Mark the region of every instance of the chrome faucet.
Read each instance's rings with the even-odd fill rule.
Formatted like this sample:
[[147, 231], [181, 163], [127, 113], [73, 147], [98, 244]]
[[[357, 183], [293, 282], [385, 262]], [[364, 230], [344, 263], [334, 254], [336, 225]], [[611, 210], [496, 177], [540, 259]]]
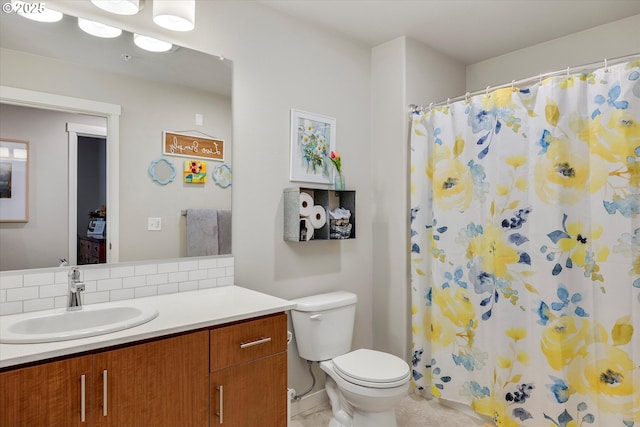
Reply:
[[73, 311], [82, 309], [82, 299], [81, 292], [85, 291], [85, 284], [80, 281], [80, 271], [75, 267], [70, 269], [68, 276], [69, 291], [68, 298], [67, 311]]

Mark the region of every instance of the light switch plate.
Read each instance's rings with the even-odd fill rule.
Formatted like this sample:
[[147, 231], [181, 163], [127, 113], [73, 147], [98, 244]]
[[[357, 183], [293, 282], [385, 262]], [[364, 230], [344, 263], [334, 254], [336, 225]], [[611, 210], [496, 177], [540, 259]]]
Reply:
[[161, 229], [161, 218], [159, 217], [148, 217], [148, 231], [160, 231]]

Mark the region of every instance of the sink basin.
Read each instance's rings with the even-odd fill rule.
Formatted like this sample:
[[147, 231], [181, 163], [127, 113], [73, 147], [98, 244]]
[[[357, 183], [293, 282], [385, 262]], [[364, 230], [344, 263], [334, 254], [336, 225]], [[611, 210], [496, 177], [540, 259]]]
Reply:
[[0, 343], [38, 343], [62, 341], [83, 338], [105, 334], [130, 328], [146, 323], [158, 316], [158, 311], [153, 308], [142, 308], [131, 306], [109, 306], [105, 307], [85, 306], [79, 311], [67, 311], [63, 309], [53, 310], [43, 314], [22, 314], [14, 316], [5, 316], [0, 319]]

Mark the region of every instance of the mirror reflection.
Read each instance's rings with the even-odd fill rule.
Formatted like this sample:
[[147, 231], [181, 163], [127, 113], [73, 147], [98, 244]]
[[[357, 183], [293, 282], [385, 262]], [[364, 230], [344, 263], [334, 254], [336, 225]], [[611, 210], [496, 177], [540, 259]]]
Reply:
[[[125, 32], [115, 39], [96, 38], [80, 31], [76, 17], [66, 16], [61, 22], [47, 24], [30, 21], [14, 14], [0, 14], [0, 86], [24, 89], [120, 106], [117, 187], [109, 185], [113, 178], [107, 165], [110, 139], [108, 118], [65, 111], [53, 111], [36, 106], [0, 104], [0, 137], [30, 141], [29, 184], [29, 221], [24, 223], [0, 222], [0, 271], [58, 266], [62, 258], [77, 263], [80, 251], [69, 253], [88, 237], [100, 241], [101, 235], [89, 235], [89, 228], [102, 218], [94, 217], [103, 207], [106, 233], [110, 233], [109, 207], [103, 194], [116, 193], [119, 207], [119, 261], [136, 261], [187, 256], [186, 218], [182, 213], [190, 209], [231, 209], [231, 186], [218, 186], [210, 174], [205, 182], [189, 183], [184, 180], [185, 162], [192, 160], [206, 163], [209, 174], [222, 169], [230, 175], [232, 168], [231, 61], [181, 47], [174, 47], [166, 53], [153, 53], [142, 50], [133, 44], [133, 34]], [[162, 136], [167, 131], [225, 141], [224, 161], [163, 154]], [[153, 180], [148, 171], [151, 163], [163, 156], [177, 172], [175, 179], [163, 185]], [[77, 194], [69, 194], [69, 179], [75, 174], [77, 181]], [[70, 230], [69, 215], [76, 216], [77, 229]]]

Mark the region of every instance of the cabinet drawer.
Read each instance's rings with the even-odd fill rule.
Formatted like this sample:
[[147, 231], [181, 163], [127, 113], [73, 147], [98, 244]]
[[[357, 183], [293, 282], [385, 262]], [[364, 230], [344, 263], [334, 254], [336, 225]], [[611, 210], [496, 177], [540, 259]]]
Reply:
[[285, 313], [280, 313], [275, 315], [239, 323], [210, 330], [210, 368], [211, 372], [240, 363], [287, 350], [287, 317]]

